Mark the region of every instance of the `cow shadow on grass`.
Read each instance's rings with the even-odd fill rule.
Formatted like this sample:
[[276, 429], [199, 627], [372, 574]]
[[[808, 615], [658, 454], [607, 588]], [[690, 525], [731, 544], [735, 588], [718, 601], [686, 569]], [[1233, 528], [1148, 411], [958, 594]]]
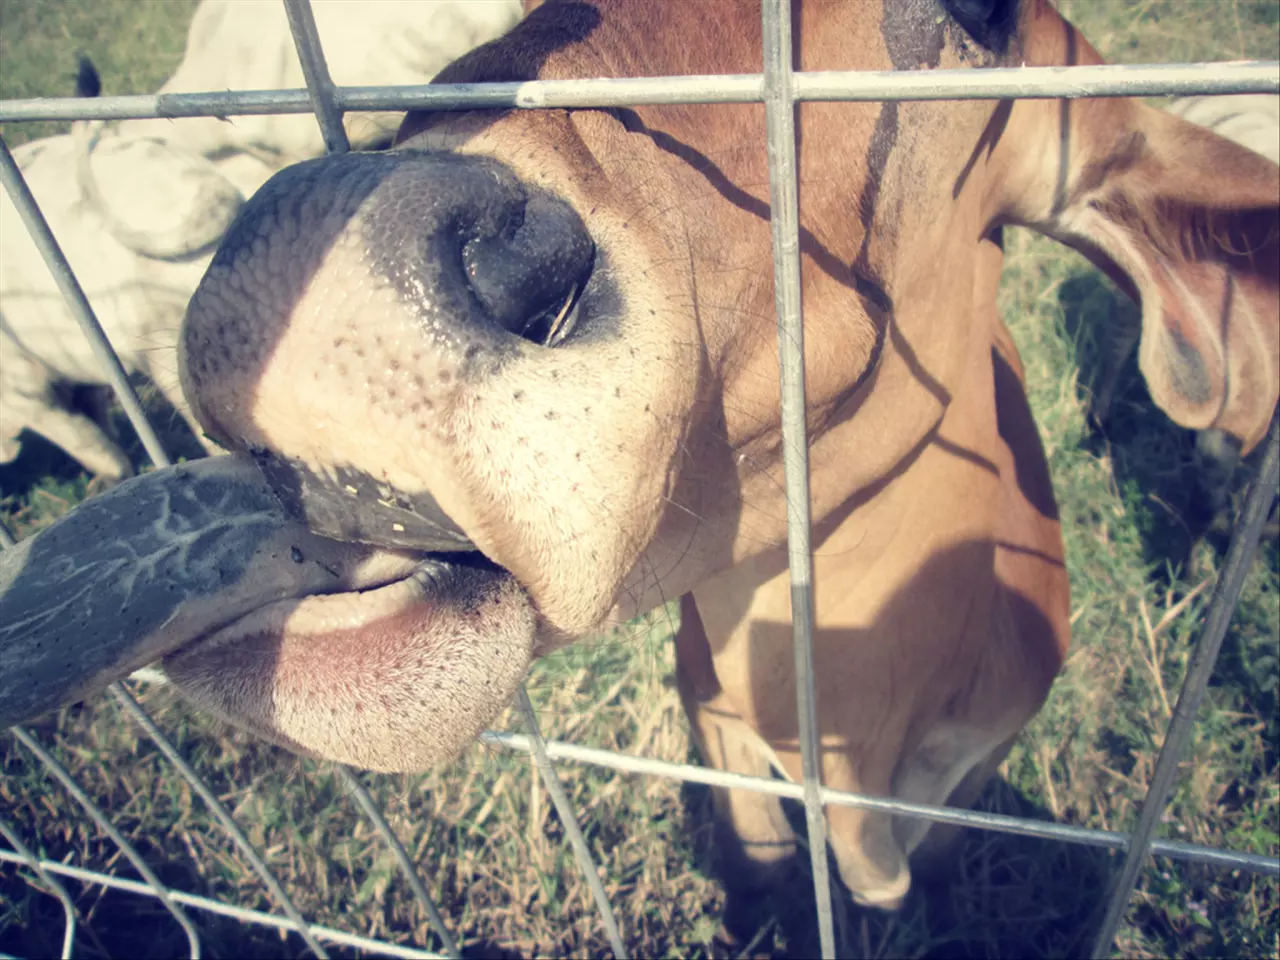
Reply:
[[[58, 507], [57, 500], [67, 501], [70, 506], [85, 495], [92, 479], [78, 461], [44, 437], [28, 429], [20, 435], [20, 452], [13, 461], [0, 465], [0, 500], [6, 501], [7, 511], [13, 511], [43, 490], [50, 507]], [[200, 458], [206, 454], [187, 422], [145, 377], [136, 374], [130, 379], [166, 452], [175, 461]], [[124, 412], [112, 398], [109, 407], [110, 431], [137, 471], [147, 466], [150, 458]], [[94, 419], [94, 409], [110, 396], [110, 388], [98, 386], [79, 386], [66, 388], [65, 399], [70, 409]]]
[[[912, 889], [900, 913], [892, 914], [856, 906], [840, 881], [834, 858], [830, 858], [837, 957], [885, 957], [912, 956], [942, 960], [992, 957], [1067, 957], [1088, 955], [1117, 861], [1110, 852], [1094, 847], [968, 828], [961, 833], [946, 868], [915, 872]], [[773, 887], [760, 909], [761, 929], [746, 956], [778, 959], [820, 956], [811, 868], [807, 853], [802, 851], [786, 866], [782, 881]], [[988, 784], [975, 810], [1052, 823], [1049, 811], [999, 777]], [[685, 782], [681, 791], [687, 837], [711, 837], [712, 805], [709, 787]], [[694, 845], [696, 869], [712, 878], [720, 878], [720, 864], [710, 839]], [[782, 801], [797, 836], [805, 836], [803, 808], [798, 801]]]
[[[1176, 425], [1152, 400], [1138, 366], [1136, 350], [1121, 359], [1116, 343], [1118, 330], [1139, 324], [1140, 309], [1093, 270], [1082, 270], [1068, 278], [1057, 291], [1066, 330], [1076, 345], [1080, 399], [1091, 412], [1086, 444], [1090, 452], [1110, 458], [1118, 490], [1137, 522], [1147, 562], [1162, 576], [1194, 573], [1193, 551], [1202, 539], [1223, 555], [1245, 494], [1256, 473], [1257, 453], [1227, 472], [1196, 453], [1196, 432]], [[1094, 399], [1107, 392], [1107, 381], [1114, 383], [1108, 413], [1102, 418], [1093, 416]], [[1267, 534], [1274, 539], [1276, 518], [1273, 512]]]

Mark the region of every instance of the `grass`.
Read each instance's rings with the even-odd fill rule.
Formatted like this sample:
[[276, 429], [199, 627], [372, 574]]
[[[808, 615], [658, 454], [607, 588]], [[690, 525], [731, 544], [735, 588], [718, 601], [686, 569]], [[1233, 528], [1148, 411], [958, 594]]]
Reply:
[[[88, 55], [99, 69], [104, 94], [153, 93], [181, 63], [188, 24], [196, 6], [196, 0], [56, 0], [46, 3], [35, 0], [1, 0], [0, 5], [0, 90], [5, 98], [70, 96], [74, 93], [78, 54]], [[0, 124], [0, 132], [11, 147], [31, 139], [63, 133], [70, 124], [44, 123]]]
[[[1133, 824], [1197, 634], [1220, 553], [1188, 520], [1194, 466], [1187, 436], [1153, 411], [1132, 369], [1106, 443], [1090, 438], [1083, 414], [1097, 354], [1094, 331], [1117, 295], [1081, 258], [1028, 233], [1013, 231], [1000, 303], [1021, 349], [1062, 512], [1073, 588], [1074, 651], [1044, 710], [1025, 732], [982, 802], [990, 810], [1121, 831]], [[590, 899], [528, 760], [478, 745], [448, 768], [417, 776], [362, 776], [461, 940], [474, 955], [588, 955], [607, 950]], [[431, 945], [434, 938], [386, 850], [350, 800], [331, 766], [295, 758], [188, 711], [162, 690], [143, 689], [140, 695], [170, 737], [235, 814], [306, 917], [318, 923], [406, 944]], [[1086, 952], [1115, 856], [1073, 846], [974, 832], [958, 863], [959, 883], [914, 894], [904, 912], [891, 920], [849, 909], [837, 919], [843, 950], [857, 956], [1074, 956]], [[1196, 727], [1163, 831], [1172, 838], [1274, 855], [1280, 852], [1280, 723], [1277, 719], [1280, 548], [1273, 540], [1255, 564]], [[566, 764], [561, 770], [636, 955], [705, 955], [719, 909], [704, 790]], [[44, 718], [32, 728], [168, 883], [184, 890], [262, 910], [275, 910], [263, 885], [154, 746], [106, 696]], [[672, 683], [671, 619], [663, 612], [540, 662], [529, 680], [546, 735], [678, 762], [693, 757]], [[0, 0], [0, 96], [67, 93], [79, 49], [97, 60], [107, 91], [152, 90], [178, 60], [191, 3]], [[1145, 871], [1116, 954], [1130, 957], [1275, 956], [1280, 952], [1280, 886], [1275, 881], [1159, 860]], [[1121, 62], [1277, 56], [1280, 4], [1183, 0], [1064, 0], [1062, 6], [1106, 56]], [[133, 876], [117, 850], [17, 741], [0, 737], [0, 811], [43, 856]], [[82, 915], [79, 955], [157, 957], [184, 953], [181, 930], [153, 901], [66, 881]], [[0, 513], [19, 534], [47, 525], [84, 497], [84, 477], [55, 449], [29, 442], [19, 462], [0, 469]], [[31, 956], [53, 955], [61, 935], [61, 908], [11, 868], [0, 869], [0, 950]], [[300, 940], [193, 910], [209, 956], [295, 956], [306, 952]], [[806, 879], [798, 877], [798, 903], [783, 911], [778, 944], [803, 957]], [[7, 124], [9, 143], [50, 131]]]

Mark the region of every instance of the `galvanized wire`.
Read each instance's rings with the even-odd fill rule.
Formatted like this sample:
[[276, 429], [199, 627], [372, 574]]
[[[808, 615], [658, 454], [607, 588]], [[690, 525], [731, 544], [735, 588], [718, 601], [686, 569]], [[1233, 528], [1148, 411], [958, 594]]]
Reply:
[[[552, 755], [637, 772], [794, 797], [805, 802], [824, 955], [833, 952], [822, 803], [839, 804], [1000, 831], [1129, 850], [1129, 862], [1141, 865], [1143, 852], [1280, 875], [1280, 859], [1148, 838], [1168, 790], [1156, 780], [1171, 778], [1186, 732], [1172, 725], [1157, 770], [1137, 831], [1130, 835], [844, 793], [823, 788], [818, 781], [812, 667], [812, 575], [808, 541], [807, 450], [803, 434], [803, 356], [796, 234], [794, 103], [808, 100], [871, 101], [1280, 92], [1280, 63], [1009, 68], [977, 71], [966, 70], [793, 73], [790, 65], [789, 6], [784, 0], [762, 0], [766, 58], [762, 75], [543, 81], [515, 84], [334, 88], [306, 0], [284, 0], [309, 90], [0, 101], [0, 120], [108, 119], [316, 112], [329, 151], [347, 150], [341, 113], [358, 110], [631, 106], [668, 103], [766, 103], [779, 327], [796, 647], [797, 688], [804, 782], [799, 785], [553, 743], [544, 744], [523, 688], [517, 702], [531, 735], [485, 734], [485, 742], [532, 752], [601, 912], [614, 952], [624, 955], [621, 938], [589, 850], [551, 763]], [[298, 932], [318, 956], [325, 956], [314, 937], [406, 957], [432, 955], [308, 926], [223, 806], [127, 692], [117, 683], [110, 688], [223, 823], [286, 912], [281, 918], [167, 890], [170, 900]], [[0, 174], [154, 463], [169, 462], [6, 146], [0, 140]], [[405, 854], [358, 781], [343, 770], [357, 800], [387, 840], [447, 949], [456, 949]], [[15, 853], [0, 850], [0, 860], [27, 863], [52, 885], [52, 872], [164, 899], [155, 887], [59, 864], [32, 861], [13, 835]], [[1207, 631], [1184, 687], [1185, 715], [1193, 718], [1221, 639]], [[1113, 894], [1112, 910], [1121, 916], [1132, 883], [1128, 863]], [[1214, 632], [1231, 617], [1226, 601], [1210, 613]], [[1094, 950], [1106, 948], [1119, 920], [1108, 918]], [[1219, 590], [1224, 591], [1236, 547], [1242, 542], [1238, 531]], [[68, 913], [66, 950], [74, 933], [74, 913]], [[13, 543], [1, 524], [0, 543]], [[64, 909], [73, 909], [62, 890]]]
[[200, 960], [201, 950], [198, 932], [183, 910], [171, 900], [168, 889], [158, 878], [138, 851], [115, 827], [104, 813], [80, 787], [70, 773], [23, 728], [14, 726], [9, 732], [37, 757], [47, 770], [55, 776], [63, 786], [89, 814], [101, 830], [113, 841], [150, 887], [153, 894], [182, 928], [187, 937], [191, 960]]
[[318, 121], [327, 153], [345, 153], [351, 149], [343, 124], [343, 113], [336, 100], [335, 89], [319, 37], [310, 0], [283, 0], [289, 24], [314, 111]]
[[526, 742], [558, 814], [581, 871], [600, 913], [607, 937], [617, 960], [624, 960], [628, 955], [623, 943], [617, 922], [599, 876], [599, 872], [578, 823], [572, 803], [565, 793], [549, 757], [532, 705], [523, 684], [516, 694], [516, 708], [528, 733]]
[[147, 734], [201, 798], [215, 816], [285, 913], [297, 933], [318, 957], [327, 960], [327, 954], [313, 936], [310, 926], [229, 812], [195, 770], [181, 757], [176, 748], [131, 695], [117, 681], [108, 688], [118, 701]]
[[[824, 805], [847, 806], [966, 827], [1123, 851], [1129, 844], [1129, 834], [959, 808], [929, 805], [870, 795], [845, 792], [823, 787], [819, 794]], [[588, 764], [625, 773], [659, 777], [729, 789], [746, 790], [799, 801], [804, 801], [804, 785], [785, 780], [761, 777], [625, 754], [558, 741], [545, 742], [550, 758]], [[1168, 858], [1203, 863], [1224, 869], [1239, 869], [1280, 879], [1280, 858], [1176, 841], [1152, 840], [1151, 853]], [[524, 736], [505, 732], [486, 732], [479, 737], [483, 743], [522, 753], [530, 748]]]
[[[170, 897], [184, 906], [237, 920], [246, 923], [264, 926], [287, 933], [293, 930], [293, 921], [286, 917], [256, 911], [177, 890], [169, 890]], [[311, 931], [318, 938], [337, 945], [409, 960], [448, 960], [440, 954], [378, 940], [320, 926], [311, 926]], [[82, 882], [142, 896], [154, 897], [154, 892], [146, 884], [112, 875], [49, 860], [39, 860], [39, 865], [47, 874], [67, 877]], [[22, 864], [27, 862], [21, 853], [0, 849], [0, 862]]]
[[[5, 819], [0, 819], [0, 832], [13, 848], [16, 861], [29, 867], [48, 888], [49, 894], [59, 899], [64, 911], [64, 931], [60, 955], [63, 960], [69, 960], [73, 949], [77, 922], [74, 904], [67, 892], [60, 882], [46, 870], [44, 863], [24, 844], [14, 828]], [[8, 852], [0, 850], [0, 856]]]
[[1108, 909], [1093, 945], [1092, 956], [1098, 960], [1111, 955], [1114, 938], [1147, 855], [1150, 839], [1166, 806], [1182, 756], [1190, 739], [1196, 717], [1254, 556], [1263, 526], [1280, 487], [1280, 414], [1275, 415], [1264, 444], [1263, 461], [1235, 527], [1221, 573], [1205, 616], [1204, 630], [1194, 650], [1134, 831], [1122, 870], [1115, 881]]
[[[1093, 96], [1144, 96], [1280, 92], [1280, 61], [1224, 63], [997, 68], [977, 70], [799, 72], [794, 75], [794, 96], [801, 101], [873, 101], [1029, 98], [1051, 99]], [[502, 83], [335, 87], [333, 100], [340, 111], [578, 108], [679, 104], [758, 103], [765, 100], [762, 74], [733, 74], [642, 78], [600, 78]], [[306, 89], [111, 96], [92, 98], [35, 98], [0, 100], [0, 122], [39, 120], [162, 118], [308, 113], [315, 107]]]
[[140, 404], [117, 354], [108, 339], [27, 184], [7, 145], [0, 136], [0, 179], [65, 300], [68, 308], [85, 334], [91, 351], [153, 462], [157, 466], [168, 466], [171, 462]]
[[810, 495], [805, 391], [804, 336], [799, 248], [798, 190], [793, 76], [792, 13], [790, 0], [762, 0], [763, 61], [773, 263], [781, 393], [781, 420], [787, 514], [787, 541], [790, 582], [796, 700], [807, 834], [822, 957], [834, 958], [835, 940], [824, 811], [820, 797], [821, 775], [813, 648], [814, 611], [810, 511]]
[[337, 770], [358, 805], [377, 830], [391, 851], [415, 898], [427, 914], [430, 925], [443, 944], [446, 955], [453, 959], [461, 956], [457, 943], [447, 928], [435, 904], [413, 866], [406, 851], [357, 775], [346, 766], [338, 765]]

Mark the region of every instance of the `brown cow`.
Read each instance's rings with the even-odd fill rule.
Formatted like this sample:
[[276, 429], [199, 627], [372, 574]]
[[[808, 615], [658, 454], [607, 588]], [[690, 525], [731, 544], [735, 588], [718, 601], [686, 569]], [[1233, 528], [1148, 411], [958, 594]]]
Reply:
[[[452, 757], [507, 703], [533, 657], [680, 595], [679, 686], [706, 761], [727, 770], [798, 777], [763, 107], [746, 105], [409, 115], [393, 152], [317, 159], [277, 174], [245, 208], [192, 299], [182, 338], [183, 385], [203, 426], [235, 455], [131, 481], [0, 560], [0, 722], [10, 722], [89, 691], [155, 657], [196, 704], [299, 751], [384, 770], [417, 769]], [[1045, 697], [1068, 643], [1068, 590], [1055, 504], [1013, 346], [995, 311], [1001, 224], [1027, 224], [1085, 251], [1143, 300], [1142, 365], [1154, 397], [1179, 423], [1228, 431], [1247, 449], [1261, 439], [1277, 397], [1277, 167], [1242, 148], [1135, 101], [805, 103], [798, 115], [822, 776], [828, 786], [933, 803], [968, 804]], [[542, 5], [510, 34], [455, 63], [441, 81], [755, 72], [762, 56], [757, 3], [598, 2]], [[805, 3], [794, 4], [797, 67], [804, 70], [1098, 63], [1096, 52], [1042, 0], [908, 0]], [[853, 897], [884, 908], [901, 903], [929, 826], [864, 810], [829, 809], [830, 845]], [[737, 889], [749, 887], [794, 841], [775, 799], [738, 791], [716, 798]]]

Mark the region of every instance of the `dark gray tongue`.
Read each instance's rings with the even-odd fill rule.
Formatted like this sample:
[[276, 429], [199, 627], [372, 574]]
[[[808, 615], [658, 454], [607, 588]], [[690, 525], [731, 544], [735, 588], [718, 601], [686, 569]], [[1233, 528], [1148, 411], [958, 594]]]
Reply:
[[330, 467], [318, 472], [297, 459], [283, 457], [269, 450], [251, 449], [250, 453], [287, 514], [317, 534], [342, 541], [434, 552], [473, 552], [474, 545], [429, 494], [404, 492], [355, 468]]
[[0, 554], [0, 730], [86, 696], [140, 667], [270, 602], [312, 594], [344, 592], [382, 585], [407, 576], [422, 556], [319, 538], [284, 509], [256, 465], [240, 457], [218, 457], [147, 473], [84, 503], [56, 524]]

